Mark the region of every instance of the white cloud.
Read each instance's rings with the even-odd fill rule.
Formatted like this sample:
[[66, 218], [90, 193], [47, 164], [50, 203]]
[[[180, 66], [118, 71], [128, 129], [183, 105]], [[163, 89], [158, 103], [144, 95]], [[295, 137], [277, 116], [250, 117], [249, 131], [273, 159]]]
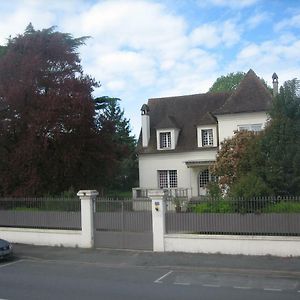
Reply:
[[206, 6], [211, 5], [223, 7], [228, 7], [234, 9], [240, 9], [251, 6], [255, 4], [261, 0], [199, 0], [199, 2], [198, 2], [200, 6]]
[[261, 24], [266, 21], [270, 18], [270, 15], [266, 12], [260, 12], [262, 13], [258, 13], [252, 16], [246, 21], [246, 25], [251, 29], [253, 29], [260, 25]]
[[240, 31], [236, 25], [232, 20], [226, 20], [225, 22], [217, 24], [217, 23], [204, 24], [196, 28], [192, 31], [190, 35], [190, 39], [193, 45], [201, 47], [211, 48], [215, 48], [221, 44], [223, 44], [228, 47], [230, 47], [237, 43], [240, 39]]
[[281, 30], [289, 28], [300, 28], [300, 14], [297, 14], [291, 17], [292, 18], [285, 19], [277, 23], [274, 28], [278, 31]]

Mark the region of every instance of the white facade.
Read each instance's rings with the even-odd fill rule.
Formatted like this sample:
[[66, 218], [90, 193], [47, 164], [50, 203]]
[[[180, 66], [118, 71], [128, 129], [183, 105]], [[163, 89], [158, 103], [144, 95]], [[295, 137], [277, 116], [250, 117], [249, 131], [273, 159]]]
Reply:
[[[161, 170], [177, 170], [178, 188], [187, 188], [191, 190], [191, 196], [199, 196], [198, 178], [199, 172], [207, 167], [204, 162], [215, 160], [216, 154], [216, 149], [208, 149], [199, 151], [178, 153], [169, 153], [163, 150], [161, 154], [154, 154], [140, 155], [139, 160], [139, 171], [140, 189], [155, 189], [159, 188], [158, 171]], [[185, 162], [188, 161], [203, 161], [204, 165], [198, 167], [188, 168]]]
[[[197, 144], [200, 151], [195, 151], [176, 153], [170, 153], [171, 148], [176, 150], [176, 143], [178, 136], [175, 136], [175, 129], [171, 129], [157, 130], [157, 145], [159, 145], [159, 133], [167, 131], [171, 132], [171, 138], [172, 140], [170, 149], [157, 149], [162, 153], [146, 154], [139, 155], [139, 173], [140, 189], [156, 189], [160, 187], [159, 178], [159, 171], [166, 170], [177, 170], [177, 188], [184, 188], [189, 189], [190, 196], [195, 197], [206, 194], [206, 188], [199, 186], [199, 174], [206, 169], [209, 168], [210, 162], [215, 161], [217, 152], [216, 148], [203, 147], [202, 138], [202, 130], [212, 129], [213, 135], [213, 145], [210, 147], [217, 147], [224, 139], [232, 137], [239, 128], [239, 126], [257, 125], [261, 125], [261, 129], [265, 127], [267, 120], [267, 116], [266, 112], [255, 112], [251, 113], [244, 113], [220, 115], [217, 116], [218, 124], [208, 125], [202, 125], [195, 128], [197, 139]], [[189, 165], [185, 162], [194, 162], [198, 162], [194, 165]]]
[[235, 131], [239, 129], [237, 128], [242, 125], [255, 124], [262, 124], [262, 128], [264, 128], [266, 124], [268, 116], [267, 116], [266, 112], [254, 112], [252, 113], [244, 113], [234, 114], [218, 115], [217, 117], [218, 121], [218, 125], [219, 141], [220, 142], [224, 141], [224, 139], [229, 138], [233, 136]]

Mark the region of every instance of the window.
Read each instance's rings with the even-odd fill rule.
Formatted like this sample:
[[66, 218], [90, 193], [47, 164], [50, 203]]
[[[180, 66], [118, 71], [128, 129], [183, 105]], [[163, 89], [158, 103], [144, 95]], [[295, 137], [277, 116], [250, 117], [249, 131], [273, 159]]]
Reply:
[[213, 146], [213, 130], [211, 129], [203, 129], [201, 130], [202, 140], [202, 146]]
[[160, 135], [160, 148], [162, 149], [167, 148], [171, 148], [171, 132], [161, 132]]
[[210, 176], [208, 169], [207, 169], [203, 171], [199, 174], [199, 186], [201, 187], [205, 187], [209, 182], [210, 177], [209, 174]]
[[177, 170], [160, 170], [159, 172], [158, 170], [159, 188], [176, 188], [177, 186]]
[[238, 125], [238, 130], [241, 131], [252, 131], [257, 132], [262, 130], [262, 124], [247, 124], [243, 125]]

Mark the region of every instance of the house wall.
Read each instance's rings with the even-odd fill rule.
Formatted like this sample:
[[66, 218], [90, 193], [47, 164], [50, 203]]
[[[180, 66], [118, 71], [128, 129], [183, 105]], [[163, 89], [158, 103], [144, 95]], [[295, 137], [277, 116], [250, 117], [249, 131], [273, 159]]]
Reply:
[[178, 188], [191, 188], [192, 192], [192, 196], [198, 196], [198, 188], [197, 177], [199, 172], [202, 168], [187, 168], [185, 161], [192, 160], [201, 160], [205, 161], [210, 160], [215, 160], [217, 150], [206, 150], [190, 152], [178, 153], [169, 153], [165, 150], [164, 153], [149, 154], [139, 155], [139, 172], [140, 188], [151, 189], [158, 189], [158, 177], [157, 170], [177, 170], [178, 184]]
[[233, 114], [219, 115], [217, 116], [218, 122], [218, 126], [219, 142], [221, 142], [226, 138], [232, 137], [234, 135], [234, 131], [238, 130], [238, 125], [253, 124], [258, 124], [262, 123], [264, 128], [267, 120], [267, 114], [264, 112], [254, 112], [252, 113], [245, 113]]

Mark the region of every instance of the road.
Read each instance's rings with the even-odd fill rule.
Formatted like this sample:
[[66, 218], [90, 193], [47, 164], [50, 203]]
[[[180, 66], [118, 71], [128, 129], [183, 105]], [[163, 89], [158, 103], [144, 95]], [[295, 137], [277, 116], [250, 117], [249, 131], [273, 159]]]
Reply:
[[[267, 264], [278, 265], [272, 269], [247, 267], [242, 257], [240, 265], [231, 267], [225, 265], [226, 257], [222, 256], [223, 265], [215, 263], [219, 260], [205, 255], [209, 261], [214, 261], [214, 265], [200, 264], [183, 264], [182, 254], [170, 255], [174, 258], [178, 258], [179, 263], [162, 265], [162, 257], [149, 253], [132, 252], [128, 253], [112, 252], [83, 252], [79, 250], [67, 249], [50, 250], [50, 254], [41, 246], [39, 255], [28, 250], [13, 261], [4, 262], [0, 263], [0, 299], [14, 300], [35, 299], [103, 299], [107, 300], [146, 299], [170, 299], [174, 300], [191, 299], [202, 299], [206, 300], [215, 299], [257, 299], [271, 300], [282, 299], [288, 300], [300, 299], [300, 274], [295, 266], [291, 268], [279, 268], [281, 261], [265, 258]], [[292, 263], [284, 259], [281, 265]], [[188, 256], [187, 259], [191, 257], [197, 260], [198, 256]], [[234, 261], [234, 257], [228, 257], [229, 261]]]

